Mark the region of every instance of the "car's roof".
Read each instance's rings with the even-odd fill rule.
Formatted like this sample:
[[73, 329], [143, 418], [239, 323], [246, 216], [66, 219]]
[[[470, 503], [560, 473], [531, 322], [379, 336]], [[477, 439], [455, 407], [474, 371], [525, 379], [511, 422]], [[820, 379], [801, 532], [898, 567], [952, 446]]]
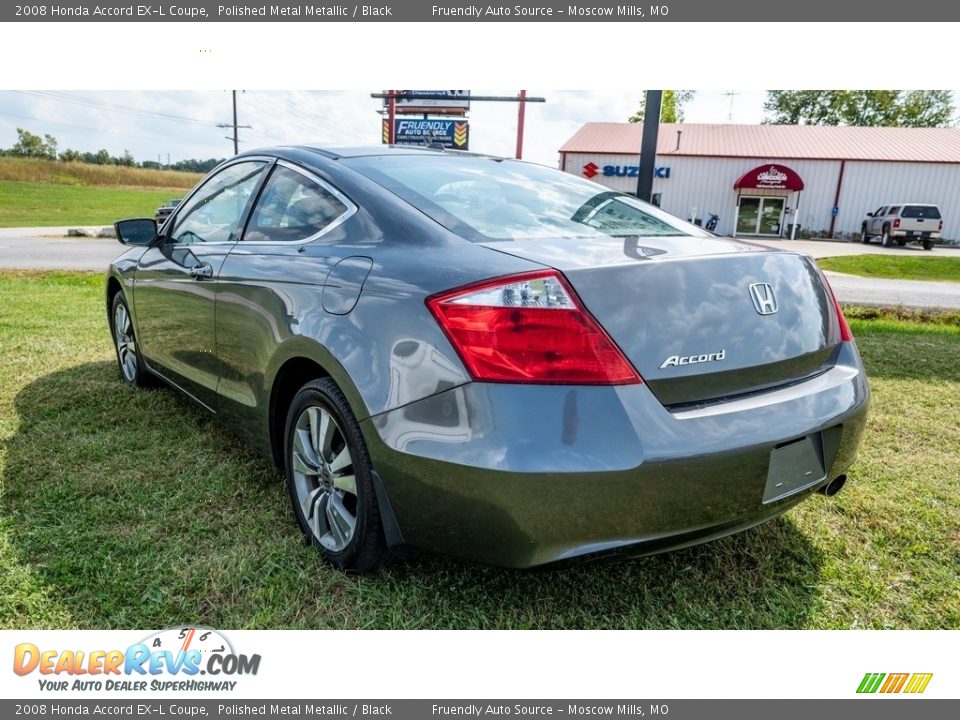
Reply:
[[332, 159], [360, 157], [381, 156], [421, 155], [426, 154], [477, 157], [496, 157], [480, 153], [474, 153], [437, 147], [401, 145], [339, 146], [328, 146], [316, 144], [304, 144], [258, 149], [243, 154], [270, 154], [283, 155], [291, 151], [310, 152]]
[[933, 207], [939, 207], [935, 204], [931, 203], [926, 203], [906, 201], [902, 201], [900, 202], [894, 202], [886, 203], [887, 206], [910, 206]]

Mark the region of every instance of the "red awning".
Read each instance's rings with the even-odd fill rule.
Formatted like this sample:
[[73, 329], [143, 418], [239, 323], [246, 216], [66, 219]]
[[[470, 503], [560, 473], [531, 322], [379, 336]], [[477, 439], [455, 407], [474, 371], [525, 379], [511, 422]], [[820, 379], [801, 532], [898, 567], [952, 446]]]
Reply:
[[734, 189], [782, 189], [795, 191], [804, 190], [804, 183], [798, 174], [788, 166], [773, 164], [765, 164], [751, 170], [740, 177], [734, 185]]

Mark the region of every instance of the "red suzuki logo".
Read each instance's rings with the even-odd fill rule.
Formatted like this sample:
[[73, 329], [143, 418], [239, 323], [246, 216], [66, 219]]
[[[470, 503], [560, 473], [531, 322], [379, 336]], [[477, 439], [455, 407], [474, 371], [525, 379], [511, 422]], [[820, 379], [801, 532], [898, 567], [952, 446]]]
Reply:
[[598, 166], [592, 162], [590, 162], [583, 167], [583, 175], [591, 179], [598, 174], [599, 170], [599, 166]]

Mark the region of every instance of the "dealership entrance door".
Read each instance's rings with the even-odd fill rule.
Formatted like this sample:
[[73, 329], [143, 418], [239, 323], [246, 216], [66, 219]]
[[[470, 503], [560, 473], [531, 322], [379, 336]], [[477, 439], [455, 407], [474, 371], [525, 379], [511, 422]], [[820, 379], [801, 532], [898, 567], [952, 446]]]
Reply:
[[781, 197], [761, 197], [741, 196], [737, 213], [736, 228], [736, 235], [752, 235], [772, 237], [780, 237], [783, 222], [785, 198]]
[[[792, 198], [792, 218], [799, 218], [800, 195], [804, 187], [803, 180], [792, 168], [773, 162], [758, 166], [740, 176], [734, 184], [737, 194], [735, 235], [750, 235], [764, 237], [784, 237], [784, 216], [788, 197]], [[786, 235], [791, 238], [797, 231], [798, 226], [794, 220]]]

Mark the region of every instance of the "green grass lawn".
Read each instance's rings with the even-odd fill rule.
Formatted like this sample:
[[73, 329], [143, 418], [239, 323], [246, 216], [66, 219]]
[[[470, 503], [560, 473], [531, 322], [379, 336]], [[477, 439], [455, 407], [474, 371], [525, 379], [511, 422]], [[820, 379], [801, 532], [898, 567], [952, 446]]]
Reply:
[[949, 325], [907, 323], [892, 319], [852, 321], [871, 378], [874, 402], [862, 452], [844, 492], [831, 500], [816, 495], [774, 522], [710, 544], [657, 557], [513, 572], [423, 554], [368, 578], [347, 577], [328, 568], [300, 539], [279, 474], [186, 402], [165, 389], [136, 391], [120, 382], [107, 333], [100, 275], [0, 272], [0, 628], [160, 628], [187, 622], [234, 628], [960, 628], [960, 329]]
[[73, 225], [109, 225], [118, 219], [130, 217], [153, 217], [155, 210], [169, 199], [183, 196], [186, 191], [181, 189], [155, 189], [68, 185], [0, 181], [0, 227], [39, 227]]
[[867, 277], [898, 279], [943, 281], [960, 281], [960, 252], [943, 249], [944, 256], [884, 255], [862, 255], [821, 258], [817, 262], [823, 269]]

